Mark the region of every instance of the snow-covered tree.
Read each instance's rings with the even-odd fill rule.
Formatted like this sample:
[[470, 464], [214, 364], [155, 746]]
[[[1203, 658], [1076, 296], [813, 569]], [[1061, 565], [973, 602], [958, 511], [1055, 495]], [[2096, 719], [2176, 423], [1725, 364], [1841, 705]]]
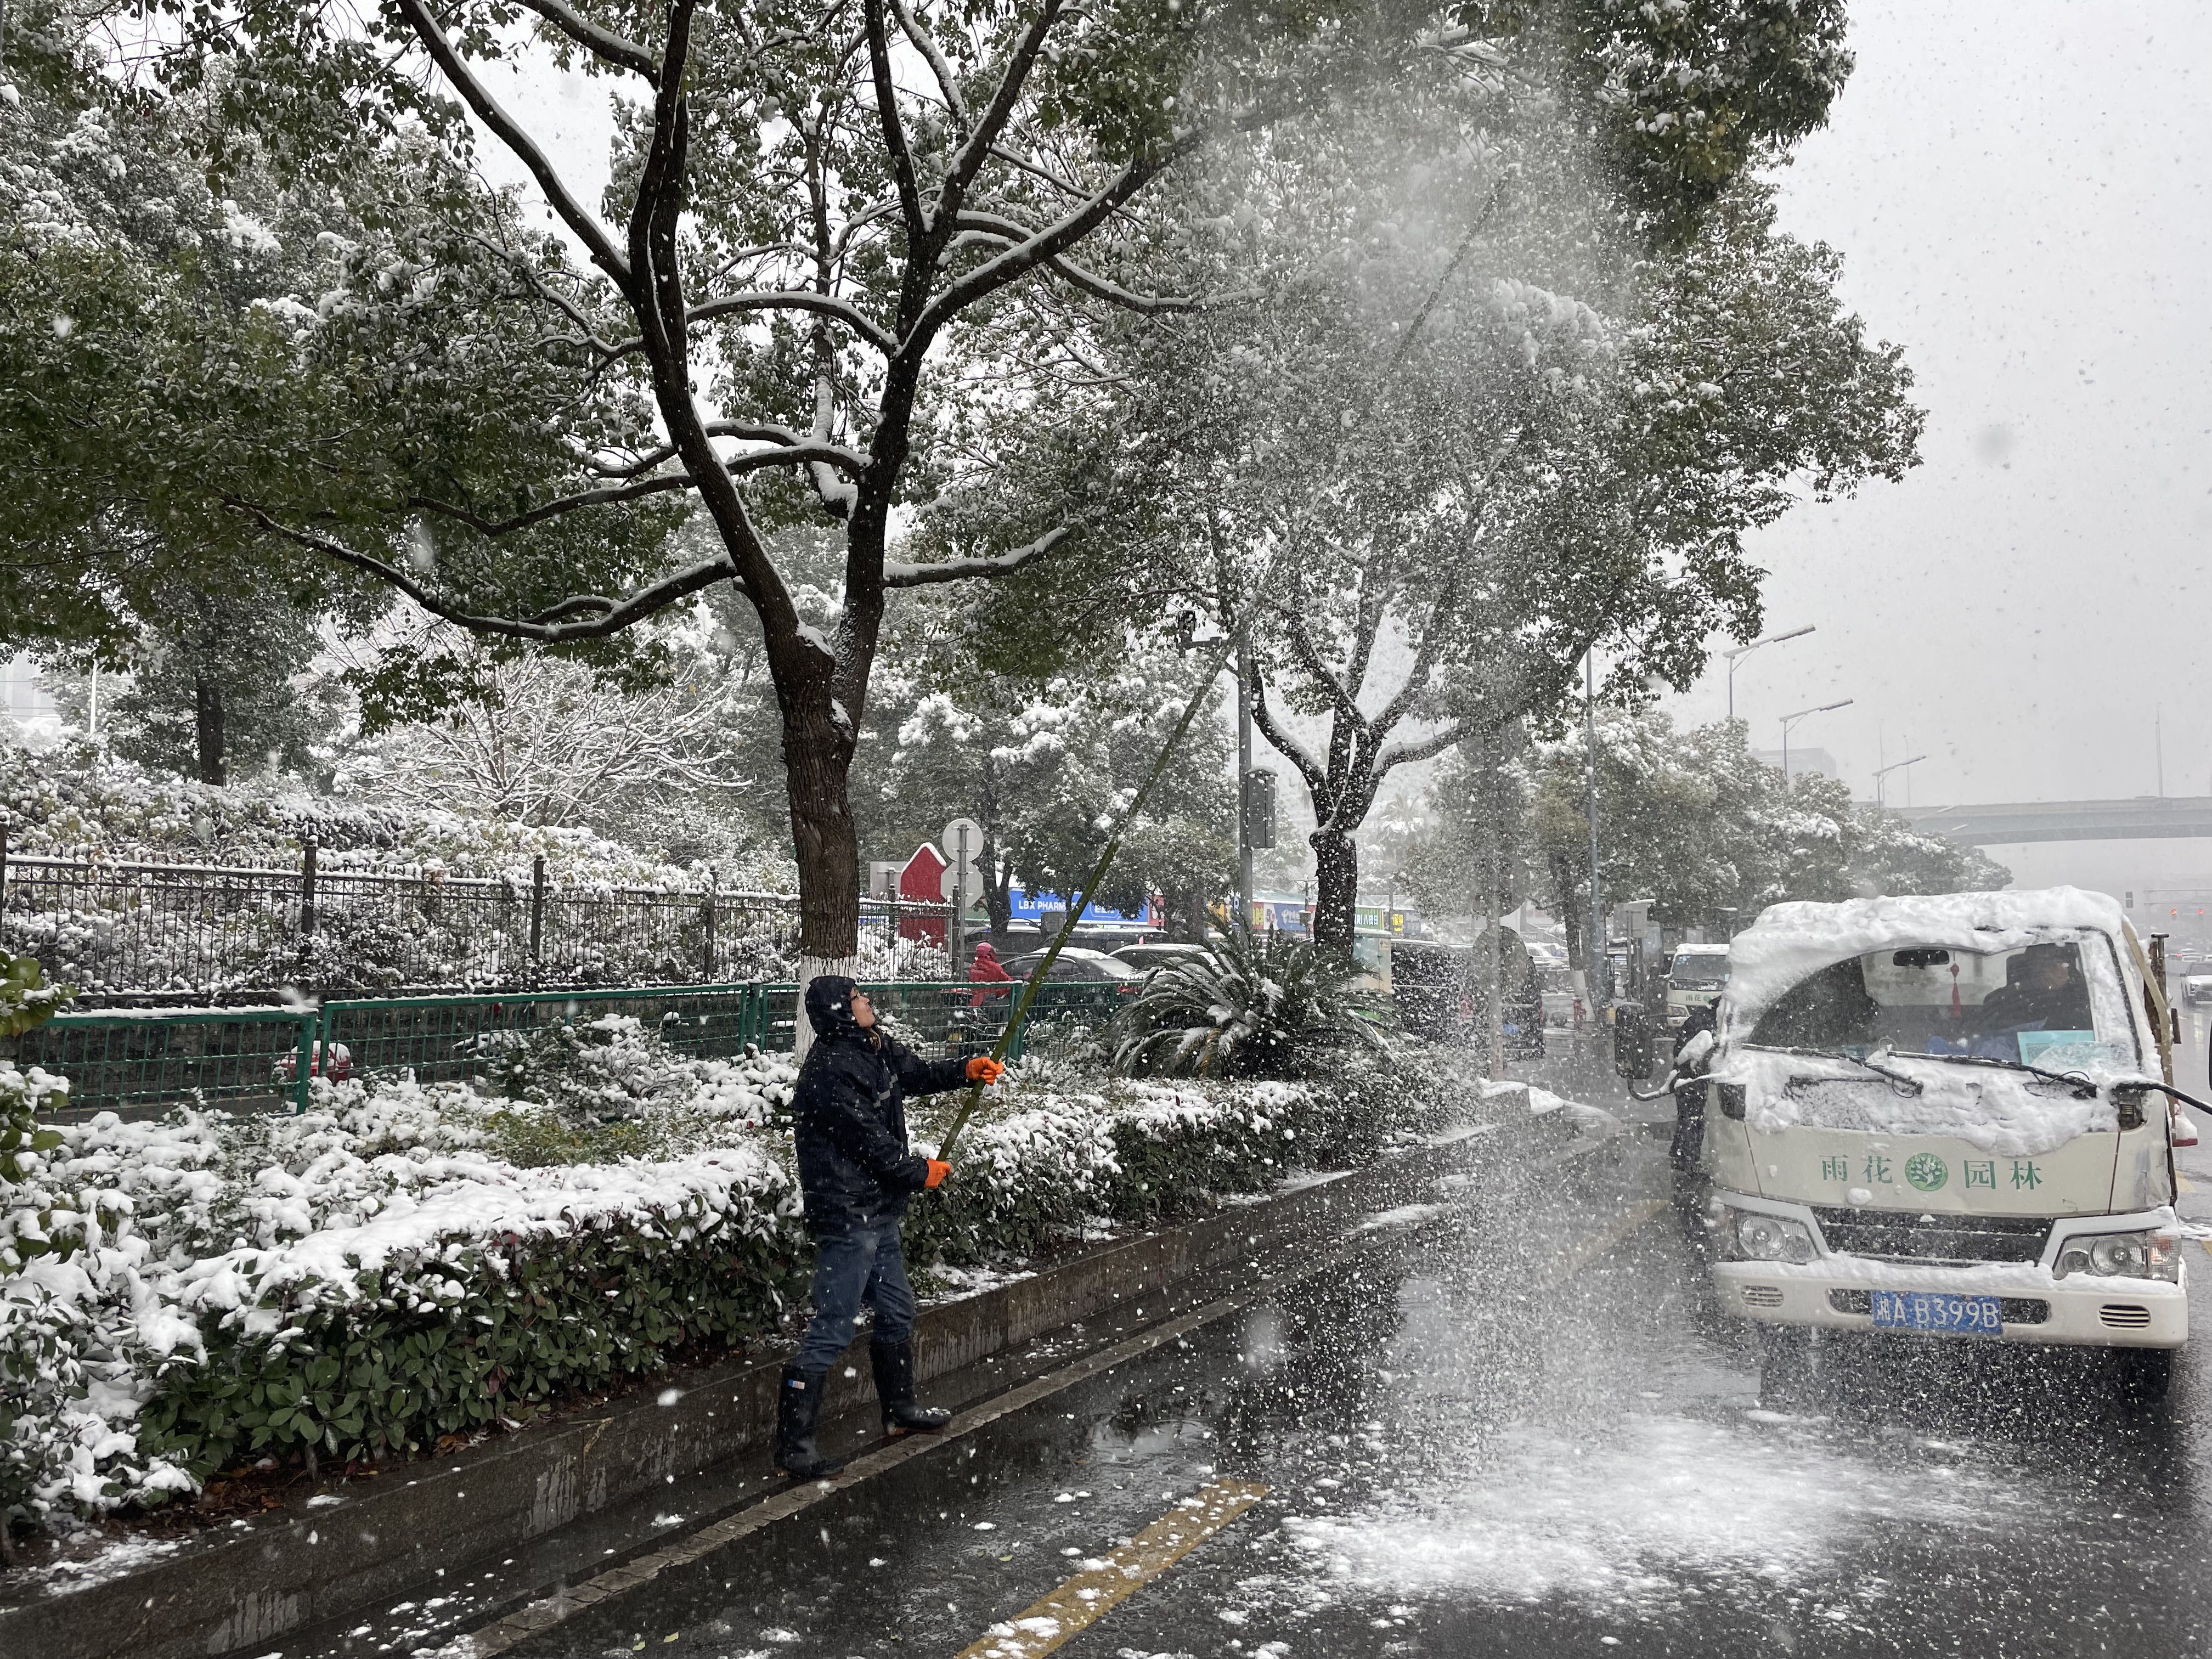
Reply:
[[[1656, 920], [1676, 926], [1727, 927], [1776, 902], [1993, 889], [2008, 884], [2008, 873], [1978, 851], [1915, 832], [1898, 817], [1851, 798], [1844, 784], [1816, 774], [1784, 775], [1752, 755], [1742, 721], [1680, 731], [1663, 710], [1600, 708], [1595, 727], [1602, 890], [1609, 900], [1651, 899]], [[1571, 962], [1581, 968], [1588, 939], [1589, 850], [1583, 727], [1578, 721], [1490, 775], [1479, 750], [1462, 750], [1431, 785], [1432, 830], [1418, 862], [1437, 899], [1474, 908], [1495, 843], [1503, 843], [1504, 866], [1565, 923]]]
[[[695, 0], [390, 0], [371, 9], [294, 0], [173, 0], [166, 82], [215, 98], [235, 125], [214, 149], [225, 166], [265, 157], [287, 183], [283, 203], [240, 211], [234, 235], [301, 264], [296, 291], [260, 307], [225, 306], [195, 271], [158, 269], [129, 238], [49, 270], [19, 241], [0, 298], [28, 300], [1, 342], [0, 380], [66, 389], [52, 410], [18, 398], [13, 411], [58, 491], [103, 507], [131, 480], [141, 511], [172, 530], [276, 538], [483, 635], [550, 646], [605, 642], [697, 592], [734, 586], [759, 617], [781, 732], [809, 958], [845, 962], [855, 947], [857, 848], [847, 787], [889, 594], [925, 585], [1009, 578], [1070, 540], [1079, 525], [1036, 500], [928, 562], [896, 556], [893, 524], [957, 471], [978, 410], [1024, 402], [1024, 385], [972, 351], [968, 336], [1038, 285], [1146, 317], [1190, 308], [1194, 227], [1155, 202], [1154, 184], [1195, 156], [1299, 121], [1326, 129], [1352, 98], [1424, 75], [1534, 80], [1616, 150], [1626, 198], [1695, 196], [1768, 140], [1816, 123], [1842, 74], [1835, 6], [1736, 0], [1640, 9], [1607, 0], [1435, 7], [1379, 0], [1245, 3], [745, 0], [702, 9]], [[615, 88], [613, 184], [594, 204], [495, 92], [495, 72], [580, 64]], [[769, 532], [799, 519], [836, 526], [845, 556], [833, 626], [805, 618]], [[478, 137], [502, 147], [532, 180], [518, 197], [489, 191], [468, 156]], [[715, 532], [705, 557], [680, 556], [681, 503], [695, 504]]]
[[1201, 696], [1212, 708], [1188, 730], [1143, 815], [1131, 825], [1098, 902], [1129, 912], [1156, 891], [1166, 898], [1171, 927], [1185, 937], [1202, 937], [1206, 913], [1234, 874], [1236, 848], [1222, 687], [1196, 684], [1200, 665], [1165, 647], [1134, 649], [1109, 671], [1040, 678], [991, 672], [960, 647], [960, 636], [912, 629], [910, 649], [893, 653], [880, 696], [881, 744], [866, 764], [870, 816], [887, 845], [902, 848], [929, 837], [954, 813], [974, 817], [982, 830], [983, 899], [994, 932], [1003, 937], [1010, 923], [1012, 885], [1071, 896], [1088, 874], [1116, 817], [1146, 775], [1189, 696]]
[[[348, 764], [347, 787], [371, 797], [544, 826], [590, 825], [603, 830], [666, 806], [714, 812], [726, 793], [746, 789], [735, 733], [750, 688], [695, 633], [673, 641], [675, 659], [656, 680], [631, 687], [611, 682], [586, 665], [542, 653], [502, 659], [469, 638], [399, 648], [456, 650], [475, 667], [471, 691], [439, 718], [392, 726], [367, 739]], [[428, 633], [455, 632], [437, 623]]]

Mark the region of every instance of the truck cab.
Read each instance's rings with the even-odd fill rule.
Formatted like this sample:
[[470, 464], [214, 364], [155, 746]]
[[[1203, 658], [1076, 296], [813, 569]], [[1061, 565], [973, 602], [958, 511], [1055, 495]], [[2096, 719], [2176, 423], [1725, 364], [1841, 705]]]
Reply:
[[2107, 1347], [2131, 1396], [2159, 1397], [2189, 1330], [2172, 1149], [2170, 1020], [2163, 994], [2120, 907], [2106, 896], [2057, 889], [1772, 906], [1735, 939], [1705, 1079], [1705, 1169], [1716, 1285], [1724, 1307], [1764, 1328], [1770, 1364], [1798, 1364], [1817, 1331]]
[[1724, 944], [1686, 944], [1677, 947], [1668, 964], [1665, 978], [1665, 1022], [1669, 1036], [1677, 1034], [1693, 1009], [1711, 1005], [1719, 996], [1729, 975], [1729, 946]]

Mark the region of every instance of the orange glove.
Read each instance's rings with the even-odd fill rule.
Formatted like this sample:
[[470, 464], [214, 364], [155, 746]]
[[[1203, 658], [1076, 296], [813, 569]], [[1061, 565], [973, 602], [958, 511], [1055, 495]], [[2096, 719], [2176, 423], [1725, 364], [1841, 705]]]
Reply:
[[948, 1162], [930, 1158], [927, 1161], [927, 1171], [925, 1186], [933, 1189], [939, 1186], [947, 1177], [951, 1172], [951, 1167]]
[[969, 1080], [988, 1085], [994, 1083], [1006, 1069], [1000, 1061], [987, 1055], [976, 1055], [968, 1060], [964, 1073]]

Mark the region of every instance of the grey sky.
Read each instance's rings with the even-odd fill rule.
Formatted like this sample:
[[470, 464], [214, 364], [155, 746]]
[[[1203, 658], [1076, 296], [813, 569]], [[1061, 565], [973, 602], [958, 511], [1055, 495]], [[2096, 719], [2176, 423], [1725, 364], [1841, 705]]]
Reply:
[[[2164, 702], [2167, 793], [2212, 793], [2212, 730], [2199, 718], [2196, 668], [2212, 587], [2200, 556], [2211, 530], [2212, 210], [2204, 183], [2212, 141], [2212, 9], [2196, 3], [2077, 4], [1888, 0], [1853, 7], [1850, 41], [1858, 65], [1826, 130], [1807, 141], [1783, 182], [1785, 227], [1844, 253], [1847, 296], [1877, 336], [1905, 343], [1929, 417], [1922, 467], [1900, 485], [1872, 487], [1850, 502], [1802, 507], [1760, 538], [1771, 631], [1814, 623], [1816, 635], [1757, 653], [1738, 671], [1736, 703], [1761, 747], [1778, 744], [1779, 714], [1849, 696], [1855, 707], [1804, 722], [1795, 741], [1828, 748], [1863, 796], [1878, 757], [1929, 752], [1911, 781], [1917, 803], [2150, 793], [2157, 787], [2152, 708]], [[1686, 720], [1716, 719], [1723, 708], [1719, 666], [1675, 708]], [[2197, 866], [2212, 869], [2212, 850], [2190, 846]]]

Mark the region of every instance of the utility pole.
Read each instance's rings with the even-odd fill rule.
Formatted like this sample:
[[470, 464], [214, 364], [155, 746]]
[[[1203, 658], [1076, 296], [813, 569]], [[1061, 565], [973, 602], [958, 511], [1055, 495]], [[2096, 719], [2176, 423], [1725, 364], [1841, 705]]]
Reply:
[[1832, 711], [1852, 705], [1854, 699], [1845, 699], [1838, 702], [1799, 711], [1783, 716], [1781, 720], [1783, 737], [1783, 769], [1786, 787], [1790, 776], [1789, 760], [1790, 737], [1796, 724], [1814, 714]]
[[[957, 981], [965, 979], [966, 918], [967, 897], [964, 881], [969, 864], [969, 830], [964, 822], [957, 829], [952, 908], [949, 930], [951, 979]], [[896, 951], [896, 936], [894, 933], [893, 955]]]
[[1816, 631], [1812, 624], [1781, 635], [1764, 637], [1721, 653], [1727, 662], [1728, 717], [1732, 723], [1734, 718], [1733, 690], [1733, 677], [1739, 661], [1743, 657], [1762, 647], [1803, 636]]
[[1596, 1030], [1599, 1000], [1606, 996], [1608, 969], [1606, 950], [1607, 927], [1602, 905], [1600, 871], [1600, 839], [1595, 757], [1594, 645], [1585, 660], [1586, 807], [1589, 833], [1590, 930], [1589, 982], [1592, 1006], [1589, 1012], [1592, 1031]]
[[1237, 929], [1251, 928], [1254, 902], [1254, 851], [1251, 842], [1251, 793], [1253, 764], [1251, 704], [1251, 682], [1254, 671], [1253, 658], [1248, 634], [1239, 643], [1237, 675], [1238, 855], [1239, 860]]
[[1504, 1075], [1503, 1042], [1501, 916], [1498, 913], [1502, 885], [1502, 835], [1503, 824], [1498, 775], [1503, 734], [1493, 729], [1489, 737], [1490, 848], [1485, 904], [1488, 951], [1488, 1020], [1492, 1079], [1502, 1079]]
[[[1907, 768], [1929, 757], [1923, 754], [1915, 756], [1908, 759], [1878, 768], [1874, 775], [1877, 786], [1877, 806], [1886, 806], [1886, 777], [1889, 773]], [[1906, 781], [1909, 788], [1909, 771]]]

